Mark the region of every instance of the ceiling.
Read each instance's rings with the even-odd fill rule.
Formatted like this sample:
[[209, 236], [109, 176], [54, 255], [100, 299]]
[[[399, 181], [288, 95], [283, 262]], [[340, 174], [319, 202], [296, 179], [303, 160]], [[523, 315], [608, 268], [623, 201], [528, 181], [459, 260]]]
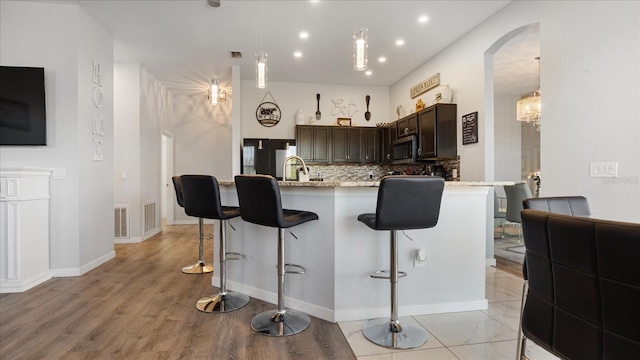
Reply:
[[[220, 79], [222, 87], [231, 87], [231, 65], [240, 65], [242, 80], [255, 79], [255, 55], [261, 48], [268, 53], [268, 81], [317, 83], [362, 86], [388, 86], [399, 80], [506, 5], [511, 1], [504, 0], [438, 1], [326, 0], [320, 1], [298, 0], [221, 0], [220, 7], [210, 7], [206, 0], [142, 1], [53, 1], [79, 5], [114, 37], [114, 61], [141, 63], [174, 94], [188, 94], [201, 93], [215, 74]], [[353, 51], [352, 32], [360, 23], [368, 28], [370, 77], [353, 69], [352, 56]], [[503, 82], [500, 78], [501, 70], [496, 68], [496, 88]], [[504, 60], [495, 64], [513, 67], [507, 55]], [[230, 51], [241, 51], [242, 59], [231, 58]], [[302, 30], [310, 34], [305, 41], [298, 36]], [[418, 18], [423, 15], [428, 17], [427, 23], [419, 23]], [[398, 38], [406, 42], [401, 46], [394, 45]], [[299, 59], [293, 56], [295, 50], [303, 54]], [[386, 63], [377, 62], [380, 56], [386, 57]], [[505, 80], [513, 79], [515, 74], [509, 73]]]

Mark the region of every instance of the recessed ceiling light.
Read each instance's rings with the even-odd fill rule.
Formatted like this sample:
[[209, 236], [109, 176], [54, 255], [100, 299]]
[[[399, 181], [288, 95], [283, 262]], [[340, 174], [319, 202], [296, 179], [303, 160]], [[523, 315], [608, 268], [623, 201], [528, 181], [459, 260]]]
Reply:
[[301, 33], [300, 31], [299, 37], [302, 39], [306, 39], [310, 36], [309, 35], [307, 32], [303, 31]]
[[372, 75], [372, 71], [369, 70], [365, 72], [365, 75], [370, 76]]
[[404, 41], [403, 39], [400, 39], [396, 40], [395, 44], [398, 46], [400, 46], [404, 45]]
[[387, 58], [386, 60], [386, 57], [379, 57], [378, 60], [381, 64], [382, 63], [386, 62]]
[[428, 17], [426, 16], [420, 16], [418, 19], [419, 22], [422, 23], [426, 23], [428, 21]]
[[294, 57], [299, 58], [303, 57], [302, 56], [302, 52], [298, 51], [294, 52]]

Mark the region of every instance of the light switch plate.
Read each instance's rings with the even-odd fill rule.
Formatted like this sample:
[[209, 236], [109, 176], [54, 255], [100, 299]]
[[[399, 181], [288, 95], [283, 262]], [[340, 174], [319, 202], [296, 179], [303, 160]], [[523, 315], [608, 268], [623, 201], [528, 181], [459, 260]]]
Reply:
[[590, 162], [589, 177], [607, 177], [618, 178], [618, 162]]

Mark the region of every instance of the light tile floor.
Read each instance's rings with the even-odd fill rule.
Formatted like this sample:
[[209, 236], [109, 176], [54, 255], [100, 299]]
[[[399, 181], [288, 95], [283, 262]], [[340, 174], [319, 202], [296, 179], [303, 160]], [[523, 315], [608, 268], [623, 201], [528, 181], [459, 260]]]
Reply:
[[[486, 295], [489, 305], [487, 310], [454, 313], [412, 316], [400, 318], [401, 323], [409, 323], [423, 326], [428, 332], [428, 341], [419, 348], [407, 350], [391, 350], [369, 342], [362, 334], [361, 328], [366, 321], [341, 322], [339, 325], [358, 360], [401, 360], [424, 359], [495, 360], [512, 360], [516, 358], [516, 344], [522, 286], [523, 279], [492, 267], [488, 267], [486, 275]], [[531, 360], [557, 360], [557, 358], [528, 340], [526, 355]]]

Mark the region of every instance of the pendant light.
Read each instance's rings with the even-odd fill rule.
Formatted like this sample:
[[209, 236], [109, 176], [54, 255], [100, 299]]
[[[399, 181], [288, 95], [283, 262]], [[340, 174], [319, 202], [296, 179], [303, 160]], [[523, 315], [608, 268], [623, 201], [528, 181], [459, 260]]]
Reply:
[[[368, 39], [368, 29], [362, 25], [362, 21], [360, 21], [360, 26], [356, 27], [353, 32], [354, 48], [353, 58], [354, 64], [354, 70], [359, 71], [364, 71], [367, 69], [368, 55], [367, 57]], [[362, 18], [361, 0], [359, 1], [359, 12]]]
[[539, 83], [540, 75], [540, 62], [539, 64], [540, 57], [535, 58], [538, 62], [538, 89], [531, 93], [523, 95], [517, 103], [517, 121], [525, 121], [528, 123], [532, 122], [538, 131], [540, 131], [541, 119], [541, 96]]
[[[215, 75], [215, 68], [216, 46], [216, 32], [214, 28], [213, 35], [213, 59], [212, 63], [213, 71], [214, 75], [210, 83], [209, 94], [209, 98], [212, 105], [217, 105], [219, 96], [218, 97], [219, 89], [219, 81]], [[208, 1], [209, 5], [214, 8], [219, 6], [219, 1], [217, 2], [217, 6], [215, 1]], [[213, 12], [212, 19], [212, 24], [216, 25], [215, 18], [215, 12]]]
[[353, 56], [354, 64], [354, 70], [359, 71], [363, 71], [367, 69], [368, 56], [367, 55], [367, 49], [368, 45], [367, 40], [367, 35], [368, 29], [363, 26], [359, 26], [354, 29], [353, 37], [354, 41], [354, 52]]
[[262, 1], [260, 1], [260, 51], [256, 55], [256, 87], [261, 89], [266, 88], [267, 76], [267, 60], [268, 54], [262, 50], [263, 41], [262, 40], [263, 33], [262, 28], [262, 18], [263, 20], [262, 11]]

